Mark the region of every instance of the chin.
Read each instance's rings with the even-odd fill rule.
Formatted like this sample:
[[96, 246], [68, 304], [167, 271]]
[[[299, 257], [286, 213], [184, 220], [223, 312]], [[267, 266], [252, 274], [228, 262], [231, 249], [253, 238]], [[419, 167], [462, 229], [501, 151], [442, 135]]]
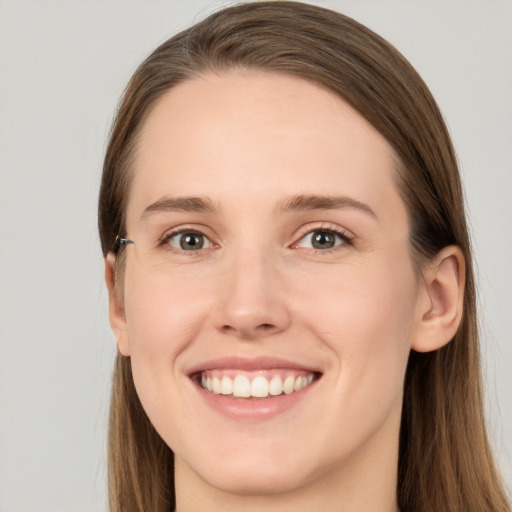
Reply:
[[249, 461], [245, 464], [239, 461], [232, 465], [223, 465], [222, 470], [210, 471], [205, 471], [204, 475], [198, 475], [207, 483], [220, 491], [231, 494], [240, 495], [270, 495], [285, 494], [301, 487], [306, 484], [312, 479], [312, 475], [308, 475], [302, 471], [292, 470], [288, 468], [271, 466], [268, 462], [264, 467], [252, 465]]
[[207, 447], [196, 446], [197, 450], [192, 453], [188, 451], [186, 459], [180, 459], [179, 455], [175, 456], [176, 473], [192, 475], [213, 488], [225, 493], [239, 495], [266, 495], [285, 494], [308, 484], [318, 477], [311, 455], [305, 457], [300, 444], [294, 443], [293, 449], [284, 441], [282, 447], [275, 447], [275, 443], [262, 443], [255, 442], [250, 447], [244, 446], [245, 442], [223, 444], [216, 444], [210, 439]]

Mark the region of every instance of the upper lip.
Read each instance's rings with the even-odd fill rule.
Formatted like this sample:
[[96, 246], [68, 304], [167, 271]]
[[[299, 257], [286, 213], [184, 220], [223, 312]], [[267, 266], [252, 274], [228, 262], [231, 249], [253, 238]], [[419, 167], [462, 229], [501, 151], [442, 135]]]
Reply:
[[312, 372], [321, 373], [319, 369], [301, 363], [275, 357], [262, 356], [253, 358], [248, 358], [232, 356], [228, 356], [209, 360], [198, 364], [190, 369], [187, 373], [191, 375], [209, 370], [218, 369], [238, 369], [244, 371], [251, 371], [277, 369], [289, 369], [306, 370]]

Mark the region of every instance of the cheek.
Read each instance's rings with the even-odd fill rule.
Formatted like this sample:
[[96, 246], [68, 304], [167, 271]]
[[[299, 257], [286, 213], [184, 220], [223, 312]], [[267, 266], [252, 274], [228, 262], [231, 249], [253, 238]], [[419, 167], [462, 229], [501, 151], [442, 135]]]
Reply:
[[170, 363], [170, 359], [166, 358], [166, 353], [169, 357], [178, 352], [194, 337], [200, 327], [204, 309], [203, 302], [203, 294], [189, 281], [177, 279], [170, 279], [164, 275], [154, 275], [141, 273], [135, 264], [132, 268], [127, 268], [125, 284], [125, 308], [131, 353], [135, 359], [141, 358], [145, 359], [157, 358], [160, 363], [165, 359]]
[[[183, 383], [179, 371], [179, 356], [196, 337], [204, 322], [204, 307], [196, 289], [178, 280], [164, 282], [166, 277], [146, 275], [133, 265], [133, 268], [127, 268], [125, 283], [125, 307], [132, 371], [135, 386], [142, 405], [153, 425], [163, 438], [173, 442], [172, 449], [179, 449], [179, 445], [175, 445], [176, 441], [186, 437], [182, 427], [194, 421], [194, 411], [190, 410], [187, 403], [180, 400], [183, 395]], [[179, 417], [174, 413], [179, 410]]]
[[360, 265], [351, 265], [330, 276], [329, 285], [316, 293], [302, 294], [304, 302], [299, 308], [307, 312], [308, 329], [316, 331], [317, 335], [330, 349], [339, 369], [337, 385], [341, 394], [357, 401], [370, 401], [389, 400], [401, 394], [414, 326], [414, 321], [418, 292], [418, 287], [408, 257]]
[[153, 398], [161, 395], [161, 390], [169, 386], [169, 379], [173, 380], [173, 386], [178, 385], [176, 359], [183, 350], [197, 334], [202, 322], [201, 303], [196, 290], [178, 280], [165, 280], [165, 276], [146, 274], [135, 265], [131, 266], [128, 263], [125, 276], [125, 297], [124, 301], [127, 329], [127, 335], [130, 351], [134, 381], [139, 395], [145, 407], [152, 402]]

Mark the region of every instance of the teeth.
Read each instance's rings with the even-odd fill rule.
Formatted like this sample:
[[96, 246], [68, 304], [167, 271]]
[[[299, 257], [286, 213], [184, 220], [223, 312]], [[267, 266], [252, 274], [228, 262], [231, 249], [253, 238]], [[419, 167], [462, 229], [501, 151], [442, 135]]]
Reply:
[[221, 385], [220, 380], [216, 377], [215, 376], [212, 380], [213, 393], [216, 394], [221, 394]]
[[285, 380], [283, 384], [283, 390], [285, 394], [291, 394], [294, 390], [294, 386], [295, 380], [293, 376], [288, 376]]
[[251, 384], [251, 396], [263, 398], [267, 397], [269, 393], [269, 382], [262, 376], [258, 376], [254, 378]]
[[269, 391], [270, 395], [275, 396], [282, 394], [283, 390], [283, 385], [280, 377], [276, 376], [274, 377], [273, 377], [269, 384]]
[[229, 395], [233, 393], [233, 382], [229, 377], [225, 376], [223, 376], [221, 382], [221, 393], [224, 395]]
[[[236, 397], [251, 397], [251, 386], [250, 382], [248, 378], [242, 375], [238, 375], [233, 382], [233, 395]], [[228, 378], [230, 377], [225, 377]]]
[[250, 397], [265, 398], [269, 396], [278, 396], [282, 394], [289, 394], [298, 391], [311, 384], [315, 377], [312, 373], [295, 377], [294, 375], [288, 375], [283, 379], [278, 375], [274, 375], [270, 380], [262, 375], [256, 375], [251, 381], [249, 377], [243, 374], [237, 374], [234, 379], [227, 375], [222, 375], [218, 375], [212, 376], [203, 374], [200, 381], [201, 387], [215, 394], [229, 395], [246, 398]]

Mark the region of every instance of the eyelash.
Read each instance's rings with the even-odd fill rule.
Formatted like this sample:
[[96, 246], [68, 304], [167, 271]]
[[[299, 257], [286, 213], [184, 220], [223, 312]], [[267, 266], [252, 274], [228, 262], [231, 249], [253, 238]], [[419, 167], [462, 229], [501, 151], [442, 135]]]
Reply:
[[197, 253], [201, 252], [200, 249], [196, 250], [190, 250], [188, 251], [179, 249], [170, 245], [170, 240], [175, 237], [184, 234], [198, 235], [204, 238], [211, 246], [216, 247], [217, 245], [206, 235], [199, 230], [192, 228], [183, 227], [183, 228], [166, 233], [161, 237], [158, 244], [159, 246], [171, 251], [174, 252], [186, 253], [188, 255], [197, 255]]
[[308, 228], [303, 231], [298, 238], [290, 247], [293, 249], [299, 248], [299, 244], [308, 236], [312, 236], [316, 232], [331, 234], [341, 239], [341, 243], [338, 244], [331, 248], [327, 249], [303, 248], [316, 254], [327, 255], [340, 250], [347, 246], [352, 246], [354, 243], [354, 236], [345, 230], [341, 228], [325, 224], [320, 224], [322, 225], [312, 228], [314, 229]]
[[[303, 248], [309, 251], [319, 254], [329, 254], [339, 250], [345, 246], [349, 246], [353, 245], [354, 237], [344, 230], [330, 225], [323, 224], [314, 228], [309, 228], [303, 231], [297, 239], [297, 240], [288, 246], [293, 249], [298, 249], [301, 241], [308, 236], [316, 232], [322, 232], [333, 235], [339, 238], [342, 242], [329, 249]], [[173, 252], [178, 252], [192, 256], [200, 254], [202, 248], [195, 250], [185, 250], [172, 247], [169, 242], [173, 238], [183, 234], [189, 234], [202, 236], [212, 246], [207, 249], [215, 248], [219, 247], [209, 237], [199, 230], [192, 228], [183, 227], [183, 228], [166, 233], [160, 238], [158, 245]]]

